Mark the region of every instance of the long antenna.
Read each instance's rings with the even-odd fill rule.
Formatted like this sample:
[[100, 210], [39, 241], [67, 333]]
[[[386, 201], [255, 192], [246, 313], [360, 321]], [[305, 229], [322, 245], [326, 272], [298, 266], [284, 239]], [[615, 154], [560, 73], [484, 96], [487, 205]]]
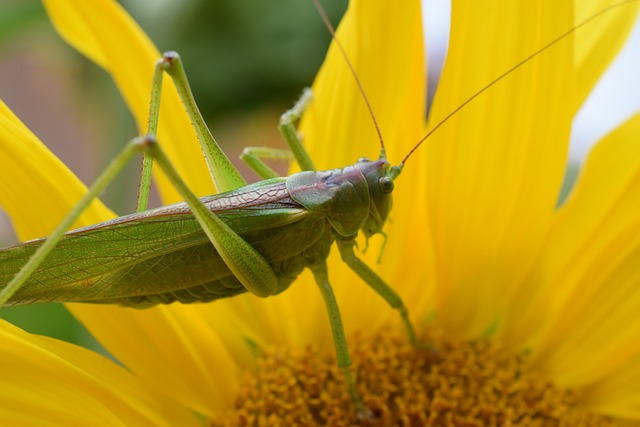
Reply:
[[528, 56], [510, 68], [483, 87], [473, 95], [467, 99], [447, 115], [439, 122], [412, 148], [402, 161], [400, 165], [402, 167], [410, 156], [417, 150], [419, 146], [454, 115], [470, 103], [480, 95], [508, 75], [532, 59], [536, 56], [550, 48], [565, 38], [603, 14], [604, 14], [615, 8], [637, 1], [638, 0], [626, 0], [609, 6], [605, 8], [588, 18], [584, 20]]
[[380, 141], [382, 151], [385, 152], [385, 146], [381, 131], [372, 108], [370, 103], [359, 78], [345, 50], [336, 35], [335, 30], [328, 18], [324, 9], [318, 0], [312, 0], [314, 5], [318, 11], [333, 40], [341, 52], [356, 82], [371, 116]]

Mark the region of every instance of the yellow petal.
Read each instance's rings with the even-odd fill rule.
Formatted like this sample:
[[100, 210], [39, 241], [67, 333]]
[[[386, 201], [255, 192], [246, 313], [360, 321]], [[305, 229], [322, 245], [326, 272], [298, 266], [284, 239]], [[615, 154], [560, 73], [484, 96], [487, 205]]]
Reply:
[[578, 32], [576, 37], [575, 60], [577, 71], [576, 109], [580, 107], [606, 68], [624, 44], [636, 20], [640, 5], [637, 1], [627, 2], [622, 2], [614, 0], [581, 0], [576, 11], [575, 21], [576, 25], [584, 20], [593, 16], [601, 11], [608, 10], [607, 12], [600, 15]]
[[[370, 101], [386, 143], [388, 159], [397, 165], [422, 136], [424, 129], [425, 99], [425, 70], [420, 1], [390, 2], [368, 2], [360, 0], [351, 2], [338, 30], [338, 36]], [[319, 169], [345, 166], [364, 156], [376, 159], [381, 149], [373, 122], [344, 57], [334, 42], [313, 85], [314, 99], [300, 126], [306, 146]], [[371, 247], [362, 258], [409, 301], [417, 314], [419, 302], [429, 297], [427, 278], [432, 270], [424, 267], [428, 260], [426, 224], [423, 217], [425, 211], [423, 158], [413, 157], [395, 184], [392, 218], [385, 226], [388, 237], [381, 264], [376, 264], [383, 238], [372, 238]], [[329, 261], [329, 273], [343, 314], [345, 326], [348, 330], [374, 329], [382, 323], [398, 317], [379, 296], [367, 289], [365, 284], [342, 262], [335, 248]], [[305, 274], [282, 298], [290, 301], [295, 316], [314, 333], [321, 337], [330, 337], [320, 295], [310, 275]], [[314, 326], [312, 318], [320, 319]], [[405, 257], [409, 251], [414, 258]], [[304, 340], [315, 340], [312, 336]]]
[[[529, 295], [528, 302], [531, 311], [522, 314], [524, 325], [540, 327], [544, 334], [541, 341], [535, 348], [539, 365], [560, 385], [579, 386], [593, 382], [610, 374], [640, 353], [640, 346], [636, 338], [640, 333], [637, 309], [640, 305], [640, 273], [637, 267], [640, 262], [640, 148], [637, 143], [640, 126], [640, 113], [598, 144], [588, 158], [575, 189], [570, 198], [557, 214], [538, 270], [535, 275], [538, 279], [539, 294]], [[546, 318], [539, 319], [543, 311]]]
[[73, 425], [112, 426], [180, 426], [200, 425], [199, 420], [189, 411], [157, 393], [154, 389], [144, 386], [128, 371], [110, 360], [80, 347], [52, 339], [29, 334], [5, 322], [0, 322], [0, 361], [3, 371], [0, 381], [1, 416], [4, 425], [19, 426], [45, 425], [50, 426]]
[[[139, 133], [145, 133], [154, 65], [161, 55], [137, 25], [114, 0], [99, 0], [88, 2], [80, 0], [45, 0], [44, 3], [51, 20], [59, 32], [69, 43], [110, 72], [138, 124]], [[194, 132], [173, 84], [170, 78], [165, 78], [160, 113], [158, 140], [174, 164], [176, 168], [192, 190], [199, 195], [212, 194], [213, 186]], [[172, 203], [181, 199], [163, 175], [156, 174], [162, 198], [165, 203]]]
[[582, 399], [587, 407], [591, 410], [614, 417], [631, 420], [635, 420], [640, 424], [640, 358], [636, 357], [615, 373], [604, 378], [580, 391]]
[[[438, 280], [438, 318], [452, 331], [469, 336], [477, 336], [500, 320], [512, 294], [521, 285], [542, 243], [552, 217], [565, 166], [571, 120], [574, 79], [571, 39], [566, 39], [544, 54], [538, 56], [480, 95], [451, 119], [428, 142], [429, 219], [433, 230]], [[573, 25], [572, 8], [565, 2], [507, 2], [496, 8], [488, 8], [484, 3], [471, 0], [454, 2], [449, 52], [433, 107], [431, 125], [435, 123], [499, 75]]]
[[[419, 2], [411, 1], [403, 4], [378, 6], [361, 0], [351, 2], [337, 32], [337, 37], [341, 42], [379, 122], [381, 131], [388, 144], [388, 155], [396, 164], [418, 140], [423, 129], [425, 91], [425, 72]], [[340, 52], [336, 43], [332, 44], [313, 85], [314, 99], [303, 119], [301, 126], [305, 145], [320, 170], [345, 166], [364, 156], [376, 158], [380, 150], [379, 140], [372, 119], [345, 58]]]
[[[70, 310], [89, 326], [92, 333], [113, 355], [150, 387], [171, 397], [185, 406], [205, 415], [212, 416], [231, 405], [239, 376], [243, 352], [248, 352], [249, 348], [246, 344], [233, 347], [222, 341], [214, 329], [200, 312], [204, 309], [214, 310], [217, 304], [197, 307], [178, 304], [145, 310], [78, 304], [69, 304]], [[236, 340], [241, 340], [242, 336], [238, 330], [230, 329], [229, 333], [235, 332]], [[214, 325], [221, 329], [228, 325], [228, 321]]]
[[[19, 239], [24, 240], [48, 235], [60, 222], [86, 191], [86, 188], [73, 173], [42, 144], [38, 139], [10, 110], [4, 103], [0, 100], [0, 180], [3, 184], [0, 188], [0, 206], [9, 214]], [[100, 201], [95, 201], [74, 225], [79, 227], [110, 219], [113, 215]]]

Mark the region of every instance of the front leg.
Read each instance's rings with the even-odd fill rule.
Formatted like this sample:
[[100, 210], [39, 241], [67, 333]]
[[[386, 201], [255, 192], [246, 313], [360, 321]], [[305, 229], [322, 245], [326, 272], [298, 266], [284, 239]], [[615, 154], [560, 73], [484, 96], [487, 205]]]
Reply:
[[343, 261], [366, 283], [377, 293], [388, 302], [390, 306], [399, 312], [406, 329], [409, 341], [413, 346], [417, 345], [416, 335], [408, 316], [408, 312], [400, 296], [385, 282], [368, 266], [360, 259], [354, 253], [355, 239], [344, 240], [339, 238], [336, 242]]

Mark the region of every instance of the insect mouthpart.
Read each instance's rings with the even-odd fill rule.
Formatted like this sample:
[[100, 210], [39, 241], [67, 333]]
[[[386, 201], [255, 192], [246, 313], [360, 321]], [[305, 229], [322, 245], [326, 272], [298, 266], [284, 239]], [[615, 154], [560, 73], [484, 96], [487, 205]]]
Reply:
[[380, 234], [388, 217], [392, 204], [392, 194], [394, 187], [390, 164], [385, 158], [380, 158], [375, 160], [371, 160], [366, 158], [361, 158], [355, 165], [366, 179], [370, 198], [368, 215], [364, 225], [361, 230], [367, 238], [375, 234]]

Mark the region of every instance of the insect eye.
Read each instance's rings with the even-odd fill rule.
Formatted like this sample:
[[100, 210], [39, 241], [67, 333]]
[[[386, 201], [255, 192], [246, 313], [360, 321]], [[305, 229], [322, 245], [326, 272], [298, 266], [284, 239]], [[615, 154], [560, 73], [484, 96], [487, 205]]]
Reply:
[[382, 193], [385, 194], [389, 194], [393, 191], [394, 187], [394, 184], [392, 179], [388, 177], [381, 177], [378, 181], [379, 188]]

